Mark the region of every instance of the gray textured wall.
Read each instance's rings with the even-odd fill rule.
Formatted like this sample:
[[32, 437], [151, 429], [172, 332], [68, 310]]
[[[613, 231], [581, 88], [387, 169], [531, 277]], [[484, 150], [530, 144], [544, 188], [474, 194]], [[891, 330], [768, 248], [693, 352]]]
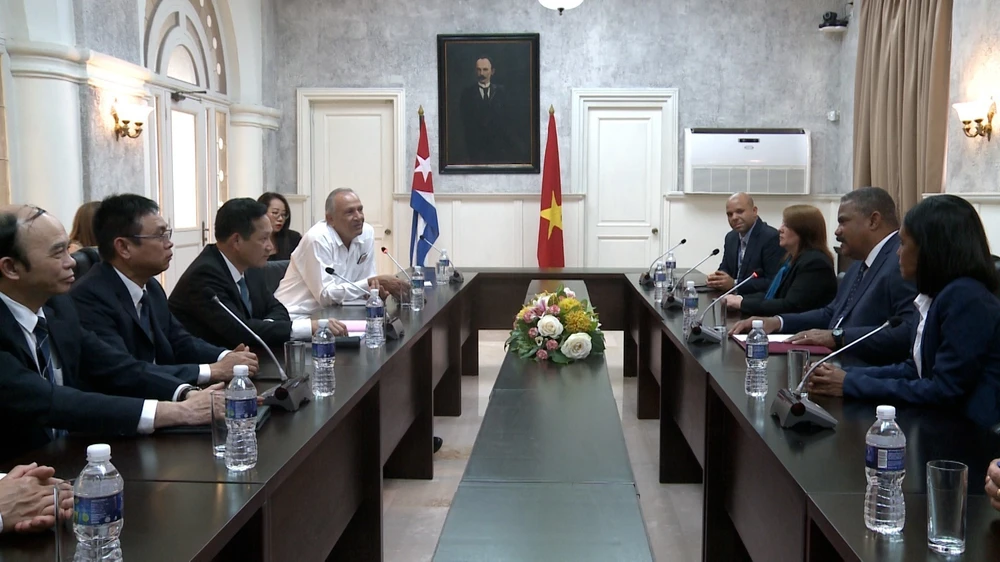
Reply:
[[114, 94], [88, 85], [81, 85], [80, 91], [83, 179], [83, 192], [85, 201], [100, 199], [112, 193], [127, 192], [145, 194], [145, 178], [144, 141], [142, 137], [135, 139], [124, 138], [116, 140], [113, 130], [114, 124], [109, 110], [114, 100]]
[[[262, 83], [262, 104], [267, 107], [276, 107], [277, 101], [277, 87], [273, 78], [273, 72], [281, 63], [281, 59], [277, 50], [276, 3], [281, 0], [261, 0], [262, 18], [261, 27], [263, 75], [265, 77]], [[263, 185], [265, 191], [273, 191], [278, 184], [275, 175], [279, 167], [279, 148], [278, 131], [266, 129], [263, 132]], [[294, 192], [294, 184], [291, 184], [290, 192]]]
[[135, 0], [76, 0], [74, 4], [77, 44], [95, 51], [137, 64], [141, 65], [140, 33], [138, 8]]
[[[829, 0], [672, 0], [668, 2], [589, 0], [561, 17], [532, 0], [420, 0], [405, 4], [359, 0], [283, 0], [274, 4], [274, 62], [275, 102], [284, 113], [276, 144], [268, 143], [267, 152], [284, 156], [266, 161], [265, 186], [287, 192], [296, 191], [295, 89], [299, 87], [405, 87], [407, 103], [407, 160], [415, 151], [417, 136], [416, 108], [423, 104], [430, 126], [430, 141], [436, 165], [438, 128], [436, 34], [539, 31], [541, 38], [541, 112], [543, 143], [547, 107], [553, 104], [557, 114], [564, 191], [573, 191], [569, 176], [571, 87], [678, 87], [680, 127], [805, 127], [813, 132], [814, 193], [846, 191], [838, 160], [842, 152], [839, 129], [845, 126], [826, 122], [826, 111], [841, 108], [841, 43], [816, 31], [822, 14], [841, 3]], [[438, 192], [536, 192], [541, 188], [539, 175], [437, 175], [434, 186]]]
[[[951, 103], [962, 102], [991, 97], [1000, 100], [1000, 37], [995, 29], [1000, 15], [1000, 3], [995, 0], [956, 0], [954, 4], [951, 70]], [[1000, 192], [1000, 121], [1000, 115], [993, 119], [995, 129], [993, 143], [983, 138], [970, 139], [965, 137], [955, 110], [949, 107], [947, 168], [946, 173], [946, 191], [960, 193]]]
[[[839, 58], [839, 105], [837, 109], [840, 113], [840, 119], [837, 125], [838, 133], [838, 153], [834, 163], [840, 172], [836, 174], [837, 186], [830, 192], [845, 192], [853, 189], [853, 136], [855, 75], [859, 32], [859, 17], [862, 0], [855, 0], [847, 32], [834, 40], [842, 42]], [[842, 17], [843, 12], [838, 11]]]

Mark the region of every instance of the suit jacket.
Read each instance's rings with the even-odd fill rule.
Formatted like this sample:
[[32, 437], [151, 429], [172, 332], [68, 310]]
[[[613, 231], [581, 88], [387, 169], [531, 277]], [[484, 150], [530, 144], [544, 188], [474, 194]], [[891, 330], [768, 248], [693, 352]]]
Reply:
[[[922, 377], [918, 376], [913, 358], [890, 366], [848, 368], [843, 388], [845, 396], [939, 406], [961, 409], [971, 419], [984, 426], [991, 427], [1000, 421], [1000, 301], [979, 282], [969, 278], [960, 278], [949, 283], [933, 301], [928, 311], [923, 331], [921, 349]], [[912, 327], [915, 335], [916, 323]]]
[[292, 325], [286, 308], [267, 290], [263, 269], [249, 269], [244, 273], [252, 307], [252, 314], [247, 310], [221, 253], [213, 243], [206, 247], [179, 279], [168, 300], [170, 309], [187, 329], [194, 335], [214, 344], [232, 348], [242, 343], [252, 346], [257, 341], [224, 310], [205, 295], [205, 287], [213, 290], [220, 300], [268, 345], [275, 348], [290, 340]]
[[295, 250], [302, 238], [302, 236], [299, 232], [289, 229], [275, 235], [275, 253], [268, 258], [269, 261], [286, 261], [290, 260], [291, 253]]
[[758, 273], [758, 278], [749, 282], [738, 290], [738, 294], [745, 295], [760, 292], [766, 292], [778, 270], [785, 252], [780, 246], [777, 230], [758, 218], [757, 222], [750, 233], [741, 269], [739, 261], [739, 250], [740, 238], [738, 232], [731, 230], [725, 237], [723, 260], [718, 270], [727, 273], [738, 283], [749, 277], [754, 272]]
[[809, 310], [826, 305], [837, 295], [837, 280], [832, 261], [823, 251], [810, 249], [801, 253], [784, 274], [773, 298], [765, 301], [766, 291], [744, 296], [741, 306], [741, 312], [746, 315], [772, 316], [783, 313]]
[[912, 344], [912, 329], [917, 323], [917, 311], [913, 303], [917, 293], [914, 284], [903, 280], [899, 271], [897, 252], [900, 237], [895, 233], [886, 243], [863, 278], [851, 305], [847, 304], [849, 293], [860, 271], [861, 262], [855, 262], [851, 267], [840, 284], [836, 298], [827, 306], [806, 312], [782, 315], [784, 333], [795, 333], [810, 329], [833, 329], [841, 318], [845, 344], [854, 341], [880, 325], [893, 316], [900, 316], [904, 322], [896, 328], [888, 328], [865, 340], [847, 352], [855, 361], [871, 365], [885, 365], [902, 361], [909, 357]]
[[50, 350], [59, 359], [64, 385], [56, 386], [45, 380], [38, 372], [33, 350], [29, 349], [24, 333], [6, 304], [0, 301], [0, 400], [0, 425], [3, 429], [3, 437], [0, 441], [0, 464], [47, 443], [50, 439], [46, 428], [52, 428], [108, 435], [133, 435], [137, 430], [144, 398], [170, 401], [181, 381], [171, 377], [147, 372], [147, 364], [136, 360], [123, 351], [115, 348], [81, 326], [74, 303], [70, 297], [64, 295], [51, 298], [43, 308], [49, 328]]
[[111, 264], [103, 262], [93, 267], [73, 288], [71, 294], [76, 304], [84, 328], [94, 332], [109, 344], [128, 351], [135, 359], [149, 363], [155, 363], [157, 368], [189, 384], [197, 384], [200, 364], [216, 362], [224, 349], [193, 337], [170, 312], [166, 295], [156, 279], [150, 278], [145, 285], [150, 316], [150, 332], [146, 331], [141, 324], [128, 289]]
[[459, 106], [466, 150], [469, 163], [507, 163], [530, 160], [530, 154], [523, 150], [520, 143], [511, 133], [511, 117], [507, 104], [508, 95], [504, 86], [494, 83], [490, 85], [490, 99], [483, 99], [478, 83], [464, 89], [460, 99]]

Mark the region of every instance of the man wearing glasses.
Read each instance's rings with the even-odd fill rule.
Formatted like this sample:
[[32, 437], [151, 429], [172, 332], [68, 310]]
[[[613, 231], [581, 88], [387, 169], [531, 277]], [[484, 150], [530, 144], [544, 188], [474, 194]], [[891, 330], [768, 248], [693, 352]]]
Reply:
[[122, 194], [107, 197], [94, 215], [94, 229], [102, 262], [92, 268], [76, 285], [71, 292], [78, 308], [83, 326], [114, 346], [126, 350], [138, 360], [156, 364], [157, 368], [189, 384], [200, 385], [231, 380], [234, 365], [247, 365], [252, 375], [258, 368], [257, 357], [241, 344], [230, 352], [191, 335], [171, 313], [166, 296], [156, 277], [168, 268], [172, 257], [171, 231], [154, 201], [138, 195]]
[[[153, 432], [156, 428], [179, 425], [204, 425], [210, 421], [210, 393], [193, 391], [183, 401], [179, 394], [190, 388], [175, 378], [150, 370], [151, 365], [136, 360], [82, 327], [72, 299], [66, 295], [74, 280], [74, 261], [68, 252], [69, 238], [59, 221], [36, 207], [8, 206], [0, 208], [0, 366], [0, 427], [5, 428], [0, 444], [0, 463], [43, 445], [67, 430], [109, 435], [130, 435]], [[222, 383], [211, 388], [222, 389]]]

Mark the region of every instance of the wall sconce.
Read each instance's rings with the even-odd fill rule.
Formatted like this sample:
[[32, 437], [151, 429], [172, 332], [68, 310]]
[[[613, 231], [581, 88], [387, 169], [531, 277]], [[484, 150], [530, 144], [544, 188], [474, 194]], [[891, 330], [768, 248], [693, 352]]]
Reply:
[[546, 8], [558, 11], [559, 15], [561, 16], [565, 10], [576, 8], [584, 1], [582, 0], [539, 0], [541, 5]]
[[127, 103], [120, 103], [116, 101], [112, 108], [112, 115], [115, 120], [115, 128], [116, 140], [122, 137], [137, 138], [141, 135], [143, 126], [152, 108], [144, 103], [135, 104]]
[[970, 138], [974, 138], [980, 136], [986, 136], [989, 142], [991, 139], [992, 127], [991, 123], [996, 111], [996, 106], [992, 98], [987, 100], [959, 103], [953, 105], [963, 125], [963, 129], [966, 136]]

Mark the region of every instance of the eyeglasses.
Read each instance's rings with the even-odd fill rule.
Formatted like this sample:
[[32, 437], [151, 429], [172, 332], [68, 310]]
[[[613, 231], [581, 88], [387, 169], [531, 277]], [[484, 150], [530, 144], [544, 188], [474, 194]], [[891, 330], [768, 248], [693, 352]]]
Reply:
[[169, 241], [171, 238], [173, 233], [172, 229], [167, 229], [160, 234], [138, 235], [132, 235], [128, 238], [141, 239], [159, 239], [163, 241]]
[[270, 210], [269, 212], [270, 216], [277, 218], [281, 218], [288, 219], [289, 214], [287, 212], [283, 212], [275, 210]]
[[33, 221], [47, 212], [45, 210], [36, 206], [30, 205], [26, 206], [34, 212], [23, 222], [28, 223]]

